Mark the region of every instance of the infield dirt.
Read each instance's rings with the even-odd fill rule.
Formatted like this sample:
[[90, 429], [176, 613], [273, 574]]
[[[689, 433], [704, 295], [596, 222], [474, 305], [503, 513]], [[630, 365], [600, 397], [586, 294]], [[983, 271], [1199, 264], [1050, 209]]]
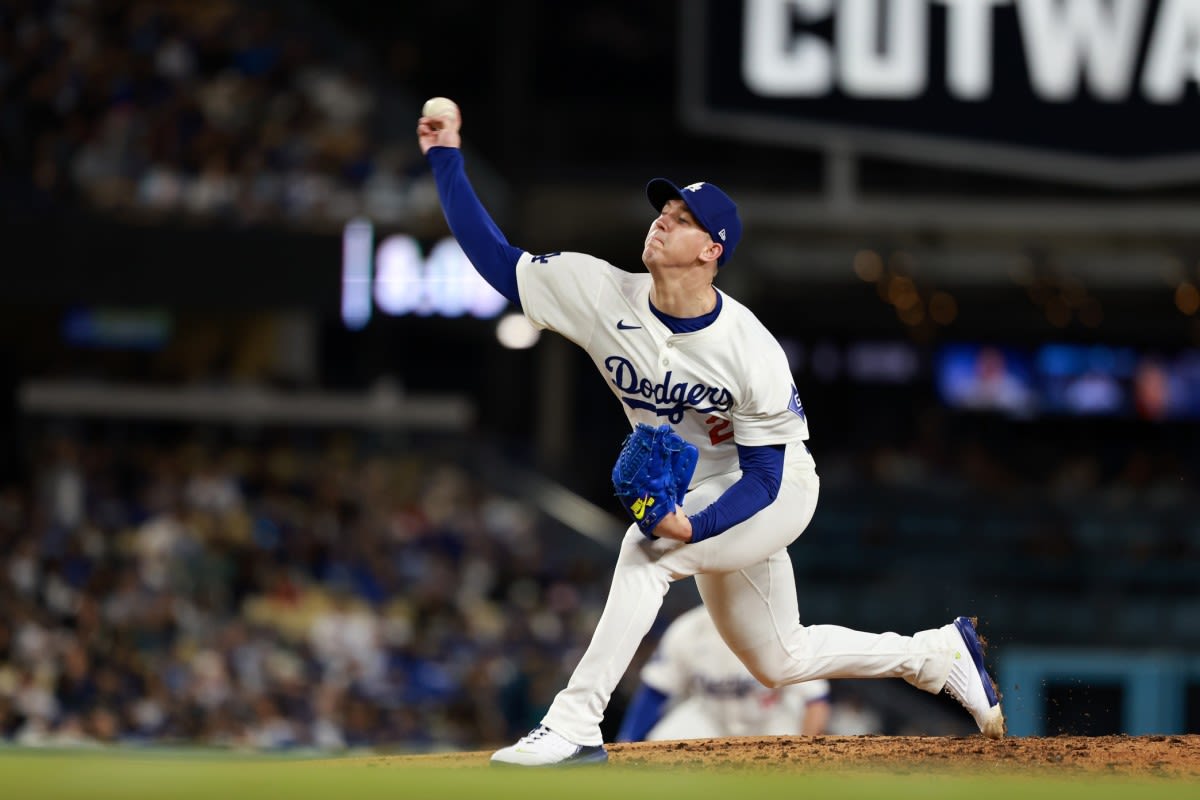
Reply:
[[[902, 773], [944, 770], [1002, 774], [1047, 772], [1060, 776], [1075, 773], [1133, 777], [1200, 778], [1200, 735], [1134, 736], [1067, 736], [1007, 738], [993, 742], [980, 736], [956, 737], [869, 736], [757, 737], [607, 745], [612, 767], [661, 767], [691, 770], [754, 769], [785, 771], [857, 770]], [[491, 751], [383, 757], [385, 763], [415, 761], [427, 766], [464, 767], [487, 766]]]

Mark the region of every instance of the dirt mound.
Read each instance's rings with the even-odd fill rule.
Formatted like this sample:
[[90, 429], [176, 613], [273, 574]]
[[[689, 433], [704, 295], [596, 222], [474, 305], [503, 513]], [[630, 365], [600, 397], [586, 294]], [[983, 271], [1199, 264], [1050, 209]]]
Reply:
[[609, 745], [610, 763], [617, 765], [650, 765], [689, 768], [758, 767], [774, 770], [880, 770], [898, 772], [937, 770], [966, 770], [974, 772], [1052, 771], [1060, 775], [1070, 772], [1119, 774], [1129, 776], [1200, 777], [1200, 735], [1179, 736], [1025, 737], [992, 741], [979, 736], [962, 737], [862, 736], [774, 737]]
[[[874, 736], [756, 737], [607, 745], [611, 765], [619, 767], [660, 767], [692, 770], [757, 769], [776, 771], [880, 771], [900, 773], [939, 771], [1072, 774], [1082, 773], [1137, 777], [1200, 778], [1200, 735], [1093, 737], [1066, 736], [1006, 738], [995, 742], [979, 736], [957, 737]], [[487, 766], [490, 751], [480, 752], [399, 757], [399, 761], [418, 760], [425, 766]]]

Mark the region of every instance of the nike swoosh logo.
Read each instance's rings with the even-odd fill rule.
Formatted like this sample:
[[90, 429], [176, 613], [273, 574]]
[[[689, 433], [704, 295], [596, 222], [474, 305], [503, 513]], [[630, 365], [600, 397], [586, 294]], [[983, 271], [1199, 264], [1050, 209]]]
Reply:
[[626, 330], [641, 329], [641, 326], [631, 325], [626, 325], [623, 320], [619, 320], [617, 324], [617, 330]]

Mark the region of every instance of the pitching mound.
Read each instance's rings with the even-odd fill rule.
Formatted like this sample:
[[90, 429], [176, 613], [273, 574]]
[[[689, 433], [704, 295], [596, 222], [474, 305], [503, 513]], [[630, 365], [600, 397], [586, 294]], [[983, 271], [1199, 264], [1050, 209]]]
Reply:
[[[1200, 735], [1173, 736], [1027, 737], [993, 741], [980, 737], [898, 737], [870, 736], [770, 737], [681, 741], [608, 745], [611, 765], [623, 767], [656, 767], [697, 770], [746, 769], [811, 771], [832, 770], [886, 771], [903, 773], [945, 770], [1008, 774], [1045, 771], [1061, 776], [1072, 772], [1141, 777], [1200, 778]], [[401, 760], [415, 759], [428, 766], [486, 766], [490, 752], [394, 757]]]

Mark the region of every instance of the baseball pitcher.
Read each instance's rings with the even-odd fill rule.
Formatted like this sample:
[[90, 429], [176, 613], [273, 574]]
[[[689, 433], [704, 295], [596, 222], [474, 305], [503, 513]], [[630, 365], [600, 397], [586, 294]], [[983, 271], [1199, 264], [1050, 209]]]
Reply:
[[[653, 214], [640, 250], [645, 271], [629, 272], [592, 256], [571, 252], [530, 253], [510, 244], [483, 207], [466, 175], [460, 140], [461, 114], [450, 114], [418, 118], [418, 142], [434, 174], [444, 214], [454, 235], [479, 273], [539, 328], [554, 330], [586, 350], [634, 429], [613, 470], [614, 484], [633, 520], [620, 549], [606, 605], [587, 650], [536, 730], [492, 756], [492, 763], [535, 766], [607, 761], [600, 725], [612, 693], [653, 624], [671, 582], [691, 576], [720, 635], [753, 676], [769, 688], [816, 679], [896, 677], [929, 692], [949, 691], [971, 714], [985, 735], [999, 739], [1005, 728], [998, 695], [985, 667], [983, 643], [966, 617], [910, 635], [865, 633], [833, 625], [801, 625], [788, 546], [804, 531], [815, 510], [819, 487], [805, 413], [782, 347], [747, 307], [713, 285], [721, 268], [727, 268], [742, 236], [742, 223], [733, 199], [712, 183], [675, 184], [659, 177], [645, 189]], [[698, 450], [694, 465], [684, 463], [677, 439]]]

